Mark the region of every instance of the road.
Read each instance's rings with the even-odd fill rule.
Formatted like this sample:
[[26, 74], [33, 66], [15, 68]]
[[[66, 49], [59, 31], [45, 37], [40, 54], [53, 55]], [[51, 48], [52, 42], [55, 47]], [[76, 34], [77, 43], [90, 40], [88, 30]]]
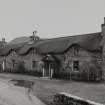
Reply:
[[12, 83], [10, 83], [8, 79], [1, 79], [0, 77], [0, 105], [46, 105], [44, 103], [39, 100], [36, 96], [32, 95], [32, 93], [28, 93], [28, 89], [27, 89], [23, 87], [14, 86]]

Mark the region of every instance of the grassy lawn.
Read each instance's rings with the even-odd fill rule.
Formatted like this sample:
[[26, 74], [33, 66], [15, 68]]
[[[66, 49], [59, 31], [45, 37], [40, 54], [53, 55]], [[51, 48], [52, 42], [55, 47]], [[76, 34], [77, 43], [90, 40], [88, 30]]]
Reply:
[[33, 90], [33, 94], [35, 95], [44, 102], [48, 105], [51, 105], [53, 99], [53, 95], [55, 95], [57, 93], [61, 92], [65, 92], [78, 96], [82, 98], [88, 99], [92, 101], [95, 101], [96, 102], [105, 104], [105, 83], [91, 83], [79, 82], [69, 81], [61, 80], [57, 80], [51, 79], [53, 80], [48, 79], [36, 78], [37, 77], [28, 76], [9, 74], [0, 74], [0, 77], [2, 77], [14, 79], [19, 79], [30, 80], [34, 82]]
[[88, 99], [92, 101], [94, 101], [100, 103], [104, 103], [105, 105], [105, 84], [99, 83], [87, 83], [79, 82], [69, 81], [57, 80], [59, 81], [55, 80], [39, 80], [35, 81], [35, 84], [33, 88], [35, 96], [36, 94], [37, 96], [38, 97], [43, 101], [49, 105], [51, 105], [54, 93], [55, 94], [61, 92], [66, 92], [71, 94], [76, 95], [83, 98]]

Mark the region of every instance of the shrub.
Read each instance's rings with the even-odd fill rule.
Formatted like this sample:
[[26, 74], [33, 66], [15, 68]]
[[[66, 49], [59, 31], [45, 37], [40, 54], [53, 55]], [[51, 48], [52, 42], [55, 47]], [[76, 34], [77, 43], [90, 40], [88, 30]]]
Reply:
[[81, 75], [79, 71], [72, 71], [70, 75], [70, 78], [74, 80], [80, 80], [81, 79]]
[[102, 78], [102, 71], [100, 67], [101, 66], [97, 66], [99, 65], [94, 62], [84, 62], [81, 66], [80, 64], [80, 69], [79, 67], [80, 71], [72, 71], [71, 73], [66, 71], [61, 71], [57, 73], [54, 73], [53, 78], [66, 79], [80, 80], [85, 81], [100, 81]]
[[102, 76], [101, 73], [102, 75], [102, 71], [100, 67], [97, 66], [99, 65], [97, 65], [93, 62], [86, 62], [82, 64], [81, 67], [81, 72], [80, 70], [81, 74], [81, 80], [88, 81], [86, 80], [90, 81], [94, 81], [101, 80]]
[[38, 77], [42, 77], [42, 72], [40, 71], [31, 71], [33, 70], [29, 71], [30, 70], [26, 71], [25, 72], [24, 74], [30, 75]]
[[59, 73], [54, 73], [53, 76], [53, 78], [66, 79], [70, 79], [70, 73], [66, 72], [57, 72]]
[[2, 64], [0, 64], [0, 72], [2, 72], [3, 71]]

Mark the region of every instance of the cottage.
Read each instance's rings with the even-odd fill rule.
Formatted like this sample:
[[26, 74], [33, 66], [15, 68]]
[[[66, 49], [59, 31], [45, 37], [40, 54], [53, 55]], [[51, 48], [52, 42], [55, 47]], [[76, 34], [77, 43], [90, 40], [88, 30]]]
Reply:
[[1, 48], [0, 59], [1, 57], [0, 61], [2, 66], [1, 68], [4, 70], [13, 70], [17, 68], [18, 62], [20, 62], [20, 60], [21, 60], [19, 55], [17, 53], [18, 49], [19, 49], [25, 44], [19, 44], [17, 45], [6, 45], [6, 46]]
[[23, 60], [25, 68], [28, 70], [41, 71], [42, 70], [42, 66], [41, 68], [43, 61], [42, 63], [43, 55], [40, 54], [35, 47], [34, 48], [32, 44], [27, 44], [19, 50], [18, 53], [20, 55], [21, 59], [22, 62]]
[[[24, 62], [24, 65], [27, 70], [33, 71], [37, 71], [42, 72], [42, 76], [45, 77], [57, 77], [59, 74], [61, 77], [61, 74], [70, 74], [69, 76], [73, 77], [72, 76], [72, 74], [79, 74], [80, 77], [84, 76], [87, 72], [87, 77], [91, 76], [95, 78], [99, 76], [103, 78], [105, 78], [105, 69], [104, 71], [105, 59], [104, 60], [105, 53], [104, 55], [105, 49], [104, 43], [105, 41], [105, 21], [104, 24], [102, 26], [102, 32], [93, 33], [81, 35], [72, 36], [62, 37], [50, 39], [40, 39], [37, 35], [36, 37], [36, 32], [37, 31], [33, 32], [33, 36], [29, 37], [31, 38], [30, 42], [13, 45], [8, 45], [2, 48], [0, 53], [2, 62], [3, 68], [9, 68], [13, 69], [15, 66], [16, 68], [15, 63], [18, 64], [19, 60], [20, 61]], [[93, 74], [96, 74], [94, 77]]]
[[[54, 55], [52, 56], [56, 59], [52, 61], [55, 62], [56, 65], [58, 65], [57, 69], [58, 70], [54, 69], [54, 72], [61, 72], [65, 73], [76, 72], [80, 72], [84, 65], [85, 64], [91, 63], [98, 64], [99, 67], [97, 68], [99, 69], [102, 63], [102, 50], [100, 45], [101, 39], [102, 41], [102, 36], [100, 32], [98, 33], [94, 33], [83, 35], [73, 36], [57, 38], [52, 39], [48, 40], [41, 41], [41, 42], [36, 44], [37, 48], [38, 49], [39, 49], [42, 54], [47, 54]], [[86, 69], [85, 67], [84, 69]]]

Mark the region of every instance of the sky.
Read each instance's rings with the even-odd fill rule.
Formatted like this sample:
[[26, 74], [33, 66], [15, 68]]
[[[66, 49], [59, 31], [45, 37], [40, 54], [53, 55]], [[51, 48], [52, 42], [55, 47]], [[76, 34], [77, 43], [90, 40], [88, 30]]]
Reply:
[[37, 30], [37, 35], [42, 38], [52, 38], [66, 36], [83, 34], [90, 33], [98, 32], [101, 31], [101, 25], [104, 21], [105, 13], [105, 0], [0, 0], [0, 41], [4, 36], [6, 39], [6, 41], [9, 41], [17, 37], [26, 36], [30, 36], [34, 30]]

